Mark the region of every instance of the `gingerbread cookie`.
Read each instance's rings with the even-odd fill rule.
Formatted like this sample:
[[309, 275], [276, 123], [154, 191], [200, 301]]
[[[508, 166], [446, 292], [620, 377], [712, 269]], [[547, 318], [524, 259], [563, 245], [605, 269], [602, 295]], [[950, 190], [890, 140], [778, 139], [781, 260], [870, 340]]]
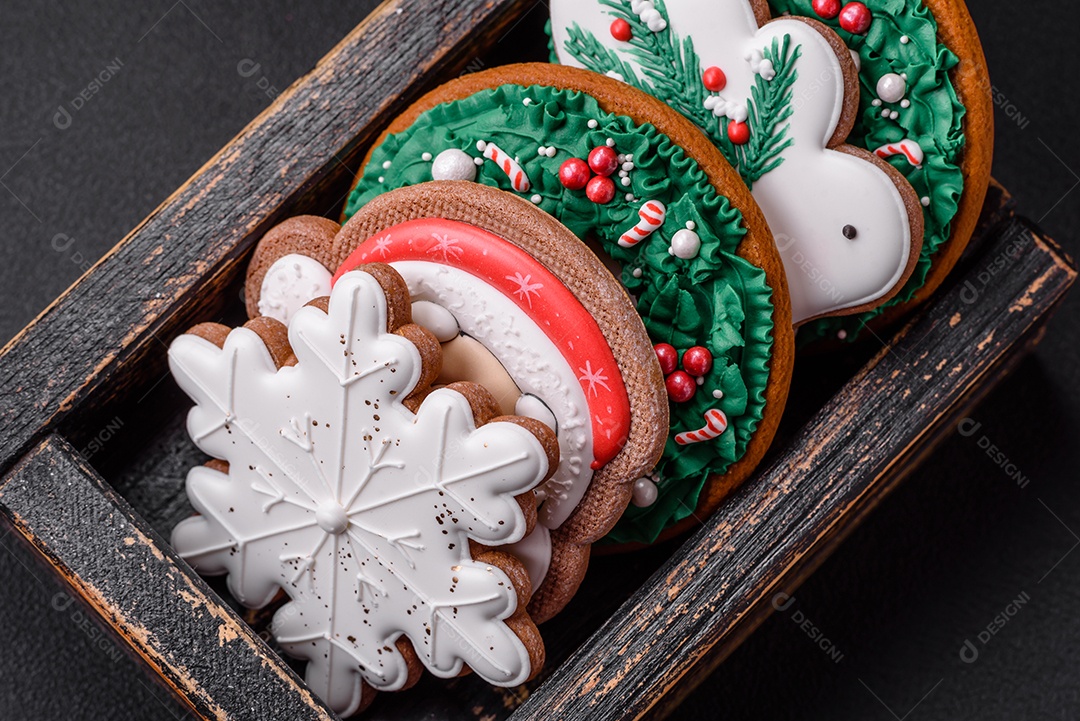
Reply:
[[[442, 344], [443, 365], [435, 384], [474, 380], [488, 388], [503, 411], [538, 419], [556, 431], [561, 453], [557, 469], [537, 493], [540, 520], [533, 532], [509, 549], [526, 563], [535, 591], [529, 610], [534, 620], [546, 620], [563, 608], [579, 587], [588, 564], [590, 546], [608, 532], [631, 502], [634, 481], [654, 467], [667, 441], [668, 409], [664, 380], [649, 337], [626, 291], [586, 246], [564, 226], [528, 202], [491, 188], [464, 182], [437, 182], [388, 193], [378, 198], [305, 259], [337, 269], [332, 279], [328, 269], [322, 269], [327, 285], [355, 266], [374, 261], [389, 263], [405, 277], [411, 293], [414, 318]], [[264, 298], [282, 296], [282, 286], [294, 285], [288, 269], [298, 262], [288, 234], [271, 231], [259, 245], [249, 271], [247, 295], [251, 309], [267, 308]], [[323, 283], [323, 275], [315, 273], [308, 278]]]
[[854, 340], [865, 323], [886, 325], [931, 296], [958, 261], [975, 228], [989, 183], [993, 149], [993, 110], [988, 70], [974, 22], [962, 0], [868, 0], [864, 3], [814, 0], [769, 0], [773, 13], [814, 18], [831, 26], [850, 48], [860, 70], [860, 110], [848, 141], [885, 158], [910, 181], [920, 199], [924, 218], [924, 245], [913, 275], [898, 295], [875, 310], [849, 318], [822, 319], [800, 328], [801, 342], [825, 338]]
[[276, 612], [271, 629], [284, 652], [307, 661], [306, 681], [339, 715], [351, 715], [370, 702], [374, 690], [398, 690], [415, 683], [422, 667], [441, 677], [457, 676], [467, 667], [494, 685], [518, 685], [537, 673], [543, 662], [543, 644], [527, 609], [532, 589], [526, 569], [504, 548], [526, 537], [535, 523], [534, 490], [558, 465], [558, 446], [552, 430], [529, 418], [500, 416], [494, 399], [480, 386], [467, 383], [431, 390], [440, 369], [441, 345], [429, 332], [411, 322], [408, 289], [396, 271], [377, 263], [340, 276], [330, 295], [292, 313], [288, 326], [264, 316], [235, 331], [207, 323], [174, 341], [168, 354], [173, 377], [195, 402], [187, 423], [194, 442], [217, 461], [189, 472], [187, 492], [199, 514], [174, 528], [172, 545], [199, 573], [228, 575], [229, 590], [245, 607], [264, 607], [283, 591], [290, 600]]
[[616, 543], [646, 542], [684, 529], [705, 516], [751, 472], [768, 447], [785, 403], [790, 376], [793, 336], [782, 265], [764, 219], [742, 181], [711, 143], [686, 119], [657, 100], [600, 75], [568, 67], [526, 63], [468, 75], [433, 91], [394, 121], [372, 151], [346, 206], [346, 217], [361, 213], [384, 192], [448, 177], [497, 187], [543, 210], [606, 256], [634, 300], [663, 365], [671, 418], [664, 454], [654, 469], [635, 483], [634, 502], [608, 538]]
[[896, 295], [913, 272], [922, 247], [923, 217], [918, 195], [898, 170], [873, 153], [845, 143], [858, 113], [857, 68], [842, 40], [823, 24], [803, 18], [771, 18], [765, 0], [725, 0], [665, 3], [661, 0], [555, 0], [551, 5], [553, 48], [559, 62], [608, 74], [660, 98], [695, 122], [739, 171], [765, 215], [784, 261], [796, 325], [821, 317], [856, 314], [873, 309]]

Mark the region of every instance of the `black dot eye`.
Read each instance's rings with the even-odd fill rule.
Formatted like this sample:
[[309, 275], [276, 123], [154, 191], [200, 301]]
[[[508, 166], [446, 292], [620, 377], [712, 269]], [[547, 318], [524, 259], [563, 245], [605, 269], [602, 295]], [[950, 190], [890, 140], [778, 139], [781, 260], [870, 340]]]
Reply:
[[842, 231], [845, 238], [852, 240], [856, 238], [858, 233], [856, 228], [851, 225], [845, 225]]

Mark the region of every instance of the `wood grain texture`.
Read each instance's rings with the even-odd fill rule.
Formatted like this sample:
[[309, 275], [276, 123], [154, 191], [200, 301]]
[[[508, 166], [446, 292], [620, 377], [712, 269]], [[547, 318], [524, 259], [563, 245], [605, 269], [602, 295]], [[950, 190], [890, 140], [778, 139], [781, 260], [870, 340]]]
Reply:
[[333, 715], [247, 625], [242, 622], [172, 550], [168, 544], [137, 517], [128, 504], [107, 486], [64, 440], [53, 435], [39, 444], [0, 484], [0, 510], [74, 588], [201, 718], [270, 721], [331, 720]]
[[102, 397], [92, 394], [106, 382], [111, 396], [132, 391], [145, 376], [162, 373], [162, 342], [201, 313], [205, 320], [225, 301], [224, 289], [239, 273], [246, 253], [259, 236], [287, 214], [336, 211], [335, 188], [343, 194], [351, 174], [348, 161], [429, 85], [470, 61], [477, 49], [490, 48], [505, 29], [532, 6], [513, 0], [389, 0], [353, 31], [307, 75], [293, 85], [0, 353], [0, 470], [6, 469], [45, 432]]
[[1044, 323], [1076, 278], [1076, 271], [1058, 249], [1022, 220], [1014, 219], [995, 233], [994, 241], [937, 300], [901, 332], [807, 424], [769, 466], [730, 500], [513, 714], [513, 719], [622, 719], [664, 715], [771, 612], [777, 594], [790, 592], [940, 440], [952, 432], [957, 414], [966, 411], [1038, 337]]

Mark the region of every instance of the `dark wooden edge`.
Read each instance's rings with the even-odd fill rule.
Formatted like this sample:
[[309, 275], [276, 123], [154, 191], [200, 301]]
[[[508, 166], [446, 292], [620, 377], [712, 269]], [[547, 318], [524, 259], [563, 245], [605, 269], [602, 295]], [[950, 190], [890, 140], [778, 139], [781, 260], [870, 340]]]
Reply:
[[790, 593], [915, 465], [954, 428], [956, 417], [990, 389], [1032, 343], [1077, 276], [1071, 261], [1024, 220], [1014, 218], [998, 231], [977, 262], [904, 329], [802, 429], [769, 466], [727, 503], [516, 711], [512, 719], [621, 719], [662, 716], [766, 618], [781, 593]]
[[[350, 172], [346, 163], [431, 83], [475, 59], [475, 53], [489, 47], [533, 4], [516, 0], [388, 0], [350, 33], [309, 74], [301, 78], [0, 352], [0, 472], [8, 468], [67, 416], [140, 386], [147, 374], [162, 374], [161, 355], [162, 343], [195, 318], [213, 319], [209, 308], [226, 300], [224, 290], [240, 273], [246, 252], [266, 230], [286, 215], [305, 212], [337, 213], [328, 190]], [[95, 394], [108, 381], [108, 393]]]
[[336, 718], [291, 670], [173, 551], [82, 459], [64, 439], [51, 435], [34, 449], [1, 481], [0, 510], [71, 586], [109, 624], [200, 717], [208, 719], [250, 719], [254, 721], [298, 721]]

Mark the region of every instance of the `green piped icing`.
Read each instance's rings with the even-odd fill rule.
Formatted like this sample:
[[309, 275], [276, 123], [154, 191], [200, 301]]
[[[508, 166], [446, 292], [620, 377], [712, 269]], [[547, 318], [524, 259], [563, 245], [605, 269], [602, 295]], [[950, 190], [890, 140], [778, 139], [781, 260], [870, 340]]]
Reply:
[[[602, 111], [594, 98], [583, 93], [540, 86], [525, 88], [509, 84], [436, 107], [422, 114], [409, 130], [390, 136], [376, 150], [346, 205], [347, 218], [384, 191], [432, 180], [430, 157], [452, 147], [481, 158], [476, 141], [492, 142], [519, 159], [532, 185], [523, 197], [531, 199], [580, 237], [595, 239], [623, 268], [621, 280], [634, 298], [653, 343], [668, 342], [681, 351], [702, 344], [714, 355], [714, 367], [691, 402], [671, 405], [671, 430], [658, 471], [658, 501], [648, 508], [630, 507], [608, 538], [614, 542], [652, 542], [666, 528], [691, 515], [708, 475], [725, 471], [742, 456], [763, 415], [772, 347], [773, 307], [765, 273], [734, 254], [745, 233], [741, 213], [716, 191], [699, 165], [655, 127]], [[559, 167], [570, 157], [583, 158], [611, 138], [618, 153], [634, 155], [629, 188], [617, 183], [617, 198], [604, 206], [589, 201], [584, 191], [568, 191], [558, 180]], [[618, 238], [638, 222], [638, 210], [648, 199], [662, 202], [668, 207], [664, 225], [632, 249], [619, 247]], [[716, 440], [684, 446], [676, 445], [674, 435], [703, 427], [705, 411], [719, 407], [729, 418], [730, 428]], [[693, 223], [702, 243], [700, 254], [688, 261], [668, 253], [673, 234]], [[478, 167], [477, 182], [512, 191], [508, 177], [489, 160]], [[554, 158], [538, 154], [540, 146], [557, 148]]]
[[[935, 254], [949, 238], [965, 181], [959, 166], [965, 142], [962, 122], [965, 114], [948, 73], [960, 60], [937, 39], [937, 23], [931, 11], [919, 0], [864, 0], [875, 18], [865, 37], [843, 31], [837, 20], [825, 21], [814, 12], [811, 0], [768, 0], [774, 16], [786, 13], [820, 20], [831, 26], [860, 57], [861, 113], [847, 142], [871, 150], [909, 137], [918, 143], [926, 156], [922, 167], [917, 170], [900, 157], [889, 160], [909, 180], [919, 197], [931, 200], [924, 208], [924, 244], [918, 263], [909, 281], [893, 299], [871, 311], [859, 315], [824, 319], [802, 326], [798, 337], [802, 344], [821, 338], [836, 338], [842, 330], [849, 341], [854, 340], [864, 325], [891, 307], [909, 301], [925, 283]], [[896, 121], [881, 116], [882, 107], [873, 107], [878, 79], [888, 73], [907, 74], [907, 95], [912, 105], [905, 109], [896, 104], [887, 106], [900, 114]]]

